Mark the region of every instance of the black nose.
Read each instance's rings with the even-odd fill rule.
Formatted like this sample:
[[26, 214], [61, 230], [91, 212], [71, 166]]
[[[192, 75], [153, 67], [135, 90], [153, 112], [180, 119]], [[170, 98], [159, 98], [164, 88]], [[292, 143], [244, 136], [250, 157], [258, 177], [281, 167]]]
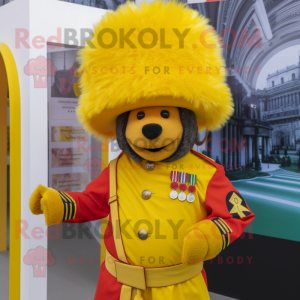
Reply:
[[151, 140], [156, 138], [160, 136], [162, 132], [162, 127], [158, 124], [154, 124], [148, 124], [144, 126], [143, 125], [142, 132], [143, 134], [146, 138]]

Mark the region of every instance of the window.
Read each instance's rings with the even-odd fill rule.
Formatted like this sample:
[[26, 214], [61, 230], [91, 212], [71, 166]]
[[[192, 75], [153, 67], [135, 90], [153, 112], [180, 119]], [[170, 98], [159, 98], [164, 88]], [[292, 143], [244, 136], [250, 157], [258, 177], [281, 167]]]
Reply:
[[275, 85], [274, 81], [272, 81], [272, 87], [276, 86]]
[[281, 81], [282, 85], [284, 82], [284, 78], [282, 76]]
[[293, 73], [292, 76], [292, 80], [295, 80], [295, 73]]

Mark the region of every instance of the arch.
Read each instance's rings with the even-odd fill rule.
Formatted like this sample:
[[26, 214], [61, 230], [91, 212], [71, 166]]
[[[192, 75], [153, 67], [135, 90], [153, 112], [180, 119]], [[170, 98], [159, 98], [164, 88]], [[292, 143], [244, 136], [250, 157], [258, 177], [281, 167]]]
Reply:
[[[21, 243], [20, 236], [17, 236], [16, 225], [16, 221], [21, 219], [21, 128], [20, 91], [19, 79], [16, 64], [12, 52], [6, 44], [0, 42], [0, 82], [5, 82], [4, 91], [0, 91], [0, 108], [4, 101], [5, 103], [5, 109], [0, 110], [0, 131], [3, 132], [5, 125], [5, 132], [7, 124], [1, 120], [3, 116], [6, 121], [6, 116], [7, 86], [9, 90], [10, 100], [10, 187], [10, 263], [10, 275], [9, 299], [17, 300], [20, 299], [20, 267]], [[0, 191], [3, 192], [3, 182], [5, 182], [4, 190], [6, 191], [6, 149], [0, 153]], [[7, 206], [2, 203], [4, 198], [0, 197], [0, 216], [5, 213], [1, 209]], [[3, 166], [4, 160], [3, 156], [5, 152], [5, 172]], [[3, 241], [3, 237], [0, 232], [0, 245], [1, 243], [1, 236]]]
[[[259, 63], [255, 62], [257, 63], [253, 65], [259, 65], [261, 68], [262, 71], [264, 67], [267, 62], [275, 55], [279, 52], [287, 48], [300, 44], [300, 39], [294, 39], [294, 40], [278, 45], [271, 51], [266, 55], [265, 55]], [[256, 89], [257, 81], [259, 76], [260, 75], [256, 72], [250, 74], [254, 74], [254, 76], [252, 78], [250, 77], [249, 76], [248, 81], [252, 89]], [[249, 62], [247, 62], [247, 65], [249, 65]], [[246, 80], [246, 78], [242, 78], [245, 80]], [[263, 53], [263, 52], [264, 51], [260, 52]], [[259, 53], [256, 54], [259, 55]]]

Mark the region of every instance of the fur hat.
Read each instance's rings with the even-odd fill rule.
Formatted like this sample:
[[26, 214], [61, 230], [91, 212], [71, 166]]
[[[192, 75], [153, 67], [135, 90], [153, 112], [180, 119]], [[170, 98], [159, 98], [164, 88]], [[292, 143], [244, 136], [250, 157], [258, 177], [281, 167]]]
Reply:
[[139, 108], [153, 106], [167, 106], [180, 107], [192, 110], [196, 115], [199, 130], [216, 130], [225, 124], [233, 112], [233, 104], [230, 90], [226, 83], [225, 63], [222, 54], [222, 50], [217, 33], [209, 24], [209, 20], [183, 3], [158, 1], [150, 3], [143, 2], [140, 8], [134, 3], [129, 1], [115, 11], [109, 11], [94, 28], [94, 36], [90, 43], [80, 51], [79, 60], [81, 65], [80, 70], [81, 74], [80, 85], [82, 91], [77, 112], [80, 121], [88, 132], [99, 137], [115, 138], [116, 120], [121, 113]]

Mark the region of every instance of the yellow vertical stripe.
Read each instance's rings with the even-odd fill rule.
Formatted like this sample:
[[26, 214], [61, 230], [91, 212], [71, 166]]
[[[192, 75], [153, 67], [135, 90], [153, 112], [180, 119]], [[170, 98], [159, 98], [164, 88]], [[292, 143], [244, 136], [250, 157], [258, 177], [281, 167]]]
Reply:
[[70, 208], [70, 214], [68, 219], [71, 220], [69, 219], [74, 219], [76, 212], [76, 203], [71, 196], [70, 196], [66, 193], [64, 193], [65, 196], [68, 201], [69, 205], [68, 203], [68, 207]]
[[[14, 58], [8, 46], [3, 43], [0, 43], [0, 55], [2, 59], [2, 62], [0, 66], [0, 78], [7, 77], [10, 99], [10, 276], [9, 299], [12, 300], [16, 300], [20, 299], [20, 274], [21, 252], [20, 248], [21, 244], [20, 237], [15, 233], [20, 232], [20, 222], [17, 221], [21, 219], [21, 120], [20, 97], [20, 89], [17, 69]], [[2, 97], [0, 100], [7, 102], [7, 95], [4, 100]]]
[[[101, 220], [101, 222], [100, 233], [101, 231], [101, 247], [100, 249], [101, 263], [104, 262], [106, 255], [106, 247], [104, 241], [104, 234], [106, 230], [107, 227], [108, 217], [107, 217]], [[109, 144], [108, 139], [105, 143], [103, 140], [102, 145], [102, 164], [103, 162], [102, 168], [102, 172], [104, 168], [108, 166], [108, 156], [109, 148], [108, 150]]]
[[66, 193], [62, 192], [59, 192], [64, 205], [64, 214], [63, 221], [74, 219], [76, 215], [76, 203], [73, 198]]
[[0, 190], [1, 194], [0, 201], [0, 251], [7, 251], [7, 99], [7, 90], [8, 84], [7, 79], [4, 62], [2, 57], [0, 54], [0, 80], [1, 84], [0, 95], [0, 135], [1, 139], [0, 156]]
[[219, 222], [222, 224], [223, 224], [224, 227], [226, 227], [227, 231], [228, 232], [232, 233], [232, 230], [229, 226], [222, 218], [218, 218]]

